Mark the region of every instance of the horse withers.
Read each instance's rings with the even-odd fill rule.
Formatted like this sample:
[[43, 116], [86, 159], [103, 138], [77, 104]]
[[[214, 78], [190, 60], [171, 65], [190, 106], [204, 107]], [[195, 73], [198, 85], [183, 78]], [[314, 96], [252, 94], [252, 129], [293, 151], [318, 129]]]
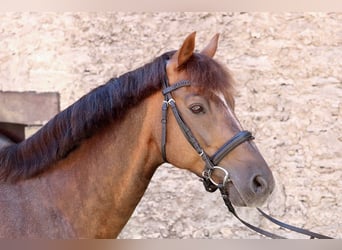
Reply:
[[238, 206], [258, 206], [266, 200], [274, 188], [274, 179], [269, 168], [253, 142], [250, 134], [244, 132], [234, 112], [233, 80], [228, 70], [213, 58], [217, 48], [219, 35], [215, 35], [206, 47], [200, 52], [195, 52], [195, 33], [191, 33], [184, 41], [181, 47], [176, 51], [167, 52], [141, 67], [111, 80], [87, 94], [53, 118], [33, 136], [17, 144], [8, 145], [0, 150], [0, 236], [8, 238], [115, 238], [127, 222], [144, 193], [156, 169], [166, 161], [177, 167], [188, 170], [202, 178], [211, 189], [219, 186], [226, 190], [232, 203]]

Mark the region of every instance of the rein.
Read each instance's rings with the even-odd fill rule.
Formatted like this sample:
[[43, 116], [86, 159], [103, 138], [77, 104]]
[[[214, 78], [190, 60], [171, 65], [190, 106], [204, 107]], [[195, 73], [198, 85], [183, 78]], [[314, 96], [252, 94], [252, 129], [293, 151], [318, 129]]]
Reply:
[[[162, 131], [161, 146], [163, 161], [167, 163], [166, 152], [167, 124], [167, 115], [168, 107], [170, 107], [175, 118], [184, 135], [190, 144], [196, 151], [205, 163], [205, 167], [202, 173], [201, 181], [203, 182], [205, 189], [209, 192], [213, 192], [219, 189], [224, 202], [228, 209], [241, 223], [258, 233], [267, 237], [275, 239], [286, 239], [286, 238], [264, 230], [245, 221], [238, 216], [229, 198], [229, 194], [225, 188], [228, 182], [232, 181], [227, 170], [217, 165], [228, 153], [241, 144], [247, 141], [255, 139], [249, 131], [241, 131], [229, 140], [210, 157], [204, 150], [182, 118], [175, 101], [172, 97], [172, 92], [180, 88], [189, 86], [192, 84], [187, 80], [182, 80], [170, 86], [166, 75], [162, 84], [163, 88], [162, 93], [164, 96], [164, 100], [162, 106]], [[283, 228], [302, 234], [310, 236], [310, 239], [333, 239], [330, 237], [284, 223], [275, 219], [264, 212], [261, 209], [257, 208], [261, 215], [277, 225]], [[221, 170], [224, 174], [223, 183], [217, 183], [211, 178], [213, 170]]]

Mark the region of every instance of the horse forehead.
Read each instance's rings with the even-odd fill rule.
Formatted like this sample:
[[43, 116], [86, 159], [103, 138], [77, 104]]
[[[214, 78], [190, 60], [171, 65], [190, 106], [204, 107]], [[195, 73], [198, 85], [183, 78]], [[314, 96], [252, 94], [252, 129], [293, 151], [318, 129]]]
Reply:
[[232, 121], [235, 126], [241, 130], [242, 130], [242, 127], [233, 110], [231, 106], [232, 105], [229, 105], [227, 100], [225, 96], [222, 92], [215, 92], [215, 94], [220, 102], [223, 104], [223, 107], [230, 120]]
[[224, 106], [226, 109], [230, 109], [230, 108], [224, 94], [222, 92], [218, 91], [217, 91], [214, 93]]
[[170, 85], [177, 82], [181, 80], [188, 79], [189, 79], [189, 76], [187, 72], [183, 70], [184, 71], [181, 71], [176, 68], [170, 67], [167, 63], [166, 70], [167, 78], [168, 78]]
[[[203, 88], [201, 91], [201, 87], [197, 86], [191, 86], [191, 88], [187, 88], [185, 92], [188, 94], [194, 94], [205, 97], [209, 102], [211, 101], [217, 103], [221, 103], [224, 109], [231, 109], [231, 106], [227, 100], [227, 99], [224, 93], [220, 91], [206, 90], [203, 91]], [[208, 93], [205, 93], [205, 91], [208, 91]]]

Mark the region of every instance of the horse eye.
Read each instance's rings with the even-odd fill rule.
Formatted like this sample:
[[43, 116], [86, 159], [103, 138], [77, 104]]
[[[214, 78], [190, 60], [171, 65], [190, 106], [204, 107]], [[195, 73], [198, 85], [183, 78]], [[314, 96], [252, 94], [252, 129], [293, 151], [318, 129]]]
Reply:
[[204, 113], [204, 109], [201, 105], [197, 104], [195, 104], [191, 106], [190, 109], [194, 114]]

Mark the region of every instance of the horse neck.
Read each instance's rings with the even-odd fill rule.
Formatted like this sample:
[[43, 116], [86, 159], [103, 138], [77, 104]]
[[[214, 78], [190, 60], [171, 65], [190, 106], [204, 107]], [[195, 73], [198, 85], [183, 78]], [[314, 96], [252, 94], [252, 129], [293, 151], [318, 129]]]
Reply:
[[46, 174], [48, 184], [57, 204], [61, 211], [65, 211], [69, 221], [73, 221], [73, 227], [78, 236], [93, 237], [116, 237], [128, 220], [143, 195], [154, 172], [161, 162], [160, 150], [152, 132], [157, 128], [153, 124], [154, 111], [148, 110], [154, 105], [148, 105], [148, 101], [143, 101], [141, 105], [129, 111], [122, 122], [108, 126], [89, 139], [82, 143], [79, 149], [72, 153], [64, 160], [58, 163], [54, 170]]

